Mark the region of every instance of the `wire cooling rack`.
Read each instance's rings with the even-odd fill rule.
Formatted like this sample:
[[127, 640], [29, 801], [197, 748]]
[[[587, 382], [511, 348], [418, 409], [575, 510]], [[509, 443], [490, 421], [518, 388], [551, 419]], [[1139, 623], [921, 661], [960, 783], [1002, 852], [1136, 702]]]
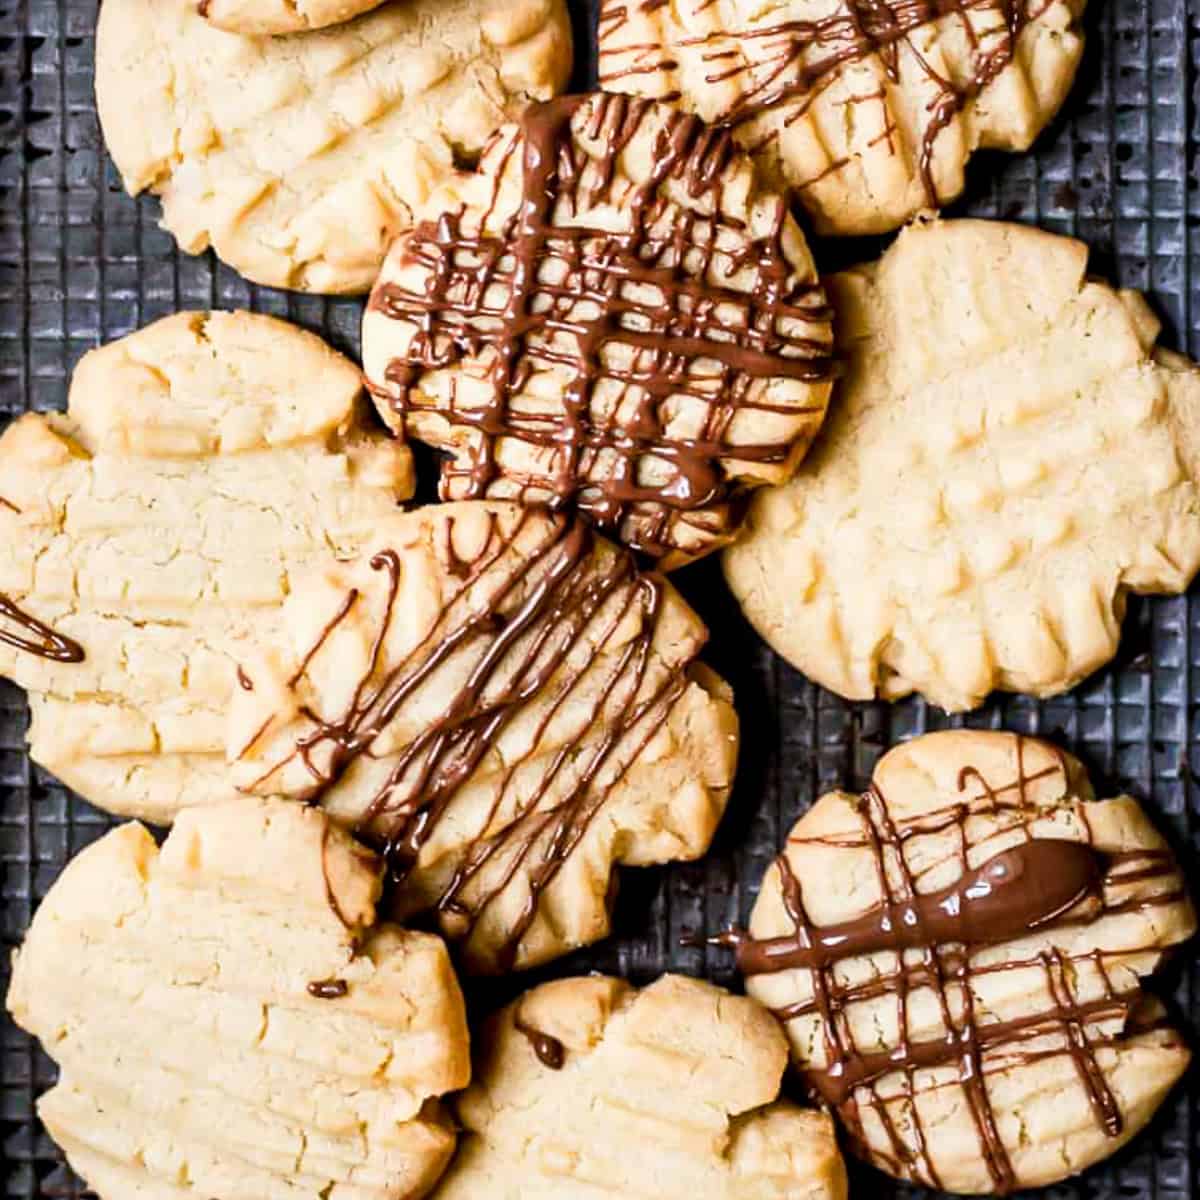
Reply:
[[[701, 863], [624, 874], [612, 939], [531, 976], [471, 991], [472, 1005], [480, 1009], [545, 976], [599, 968], [643, 982], [670, 968], [737, 986], [725, 954], [680, 946], [682, 935], [747, 915], [760, 879], [795, 817], [829, 786], [863, 787], [883, 749], [909, 736], [952, 723], [1047, 735], [1085, 759], [1099, 790], [1124, 788], [1141, 797], [1172, 840], [1192, 879], [1200, 879], [1197, 832], [1200, 797], [1191, 770], [1200, 766], [1200, 604], [1197, 597], [1132, 602], [1119, 660], [1070, 695], [1042, 703], [1019, 697], [1000, 699], [964, 720], [949, 720], [917, 699], [894, 705], [845, 703], [807, 682], [768, 650], [742, 619], [710, 561], [675, 577], [713, 630], [708, 659], [736, 688], [744, 735], [738, 786], [712, 852]], [[320, 332], [345, 353], [357, 353], [360, 303], [300, 296], [250, 285], [210, 256], [187, 257], [157, 225], [157, 204], [127, 198], [104, 151], [92, 96], [96, 0], [0, 0], [0, 426], [18, 412], [63, 408], [71, 368], [85, 350], [181, 308], [244, 307], [280, 315]], [[1091, 0], [1086, 57], [1064, 112], [1028, 156], [980, 155], [971, 164], [967, 197], [953, 210], [1032, 223], [1088, 241], [1094, 271], [1147, 292], [1165, 325], [1164, 343], [1200, 357], [1200, 119], [1197, 115], [1200, 20], [1199, 0]], [[7, 986], [7, 956], [65, 862], [112, 823], [31, 763], [23, 749], [27, 710], [21, 692], [0, 680], [0, 925], [5, 947], [1, 984]], [[1183, 1200], [1200, 1195], [1200, 1069], [1192, 1071], [1147, 1132], [1110, 1162], [1038, 1195], [1056, 1200], [1108, 1198]], [[33, 1101], [53, 1080], [52, 1063], [4, 1017], [0, 1085], [0, 1176], [5, 1200], [86, 1196], [36, 1119]], [[1200, 1029], [1200, 954], [1183, 954], [1164, 984], [1189, 1031]], [[578, 37], [578, 88], [594, 81], [594, 0], [571, 0]], [[917, 1198], [931, 1195], [856, 1167], [856, 1196]], [[814, 246], [824, 268], [876, 254], [880, 243], [823, 243]]]

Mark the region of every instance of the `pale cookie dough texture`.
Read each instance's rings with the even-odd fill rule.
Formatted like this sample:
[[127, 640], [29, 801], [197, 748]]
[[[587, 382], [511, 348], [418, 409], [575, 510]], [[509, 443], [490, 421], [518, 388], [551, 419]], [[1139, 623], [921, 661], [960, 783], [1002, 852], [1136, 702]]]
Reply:
[[473, 1085], [455, 1102], [463, 1131], [459, 1151], [438, 1192], [442, 1200], [576, 1200], [580, 1197], [620, 1196], [662, 1200], [845, 1200], [845, 1171], [828, 1116], [777, 1098], [788, 1051], [777, 1024], [753, 1002], [698, 980], [667, 975], [640, 992], [619, 979], [593, 976], [555, 981], [534, 989], [487, 1022], [475, 1039]]
[[248, 35], [276, 35], [303, 32], [341, 23], [379, 6], [385, 0], [194, 0], [200, 12], [213, 25], [233, 33]]
[[380, 863], [315, 811], [292, 805], [236, 801], [182, 814], [160, 852], [146, 829], [134, 822], [112, 831], [71, 861], [42, 903], [14, 963], [7, 1005], [19, 1025], [40, 1039], [61, 1070], [58, 1082], [38, 1103], [39, 1116], [74, 1168], [103, 1200], [254, 1200], [343, 1196], [364, 1200], [422, 1196], [432, 1187], [453, 1152], [456, 1133], [438, 1098], [467, 1084], [470, 1068], [464, 1005], [445, 946], [437, 937], [372, 922], [381, 886]]
[[773, 177], [793, 186], [820, 233], [863, 234], [890, 231], [921, 210], [946, 204], [962, 193], [966, 163], [977, 148], [1025, 151], [1057, 112], [1072, 83], [1084, 44], [1080, 23], [1085, 0], [974, 0], [941, 4], [923, 0], [882, 0], [868, 5], [849, 0], [604, 0], [600, 18], [600, 83], [605, 89], [673, 100], [713, 124], [727, 125]]
[[220, 258], [255, 283], [322, 293], [356, 293], [369, 289], [392, 237], [410, 224], [412, 211], [459, 158], [477, 156], [495, 130], [530, 101], [554, 95], [564, 85], [571, 68], [571, 32], [563, 0], [393, 0], [351, 21], [316, 33], [247, 37], [217, 29], [198, 12], [197, 0], [106, 0], [100, 11], [96, 58], [97, 103], [106, 143], [129, 193], [154, 192], [162, 198], [163, 224], [189, 254], [212, 247]]
[[61, 662], [19, 649], [23, 627], [0, 610], [0, 671], [30, 692], [32, 756], [85, 797], [109, 811], [167, 823], [180, 808], [234, 795], [225, 760], [225, 725], [243, 639], [258, 643], [264, 627], [273, 627], [296, 573], [338, 555], [350, 556], [413, 489], [409, 451], [359, 423], [367, 415], [356, 368], [315, 336], [268, 316], [218, 312], [177, 314], [84, 356], [74, 373], [67, 414], [22, 416], [0, 435], [0, 599], [80, 644], [83, 662]]
[[598, 93], [537, 105], [498, 135], [474, 175], [460, 175], [433, 198], [416, 227], [390, 250], [363, 322], [364, 371], [382, 416], [394, 429], [447, 451], [440, 484], [443, 499], [495, 498], [577, 507], [606, 532], [673, 567], [728, 542], [737, 528], [745, 489], [788, 479], [821, 426], [831, 388], [831, 317], [802, 233], [789, 212], [785, 193], [766, 186], [730, 137], [667, 105]]
[[[868, 794], [827, 793], [792, 829], [780, 859], [767, 872], [749, 927], [756, 940], [739, 947], [749, 993], [784, 1019], [794, 1062], [809, 1085], [837, 1110], [857, 1151], [889, 1173], [958, 1194], [1001, 1192], [1058, 1181], [1112, 1153], [1144, 1126], [1189, 1062], [1189, 1051], [1158, 1002], [1140, 989], [1168, 951], [1194, 933], [1195, 917], [1179, 866], [1134, 799], [1095, 800], [1081, 763], [1044, 742], [1002, 733], [963, 730], [929, 734], [893, 750], [879, 761]], [[745, 962], [745, 950], [760, 954], [758, 964]], [[762, 971], [764, 949], [775, 970]]]
[[460, 942], [466, 969], [491, 973], [534, 965], [607, 934], [615, 864], [640, 865], [698, 857], [707, 849], [728, 797], [736, 760], [737, 726], [728, 687], [696, 660], [708, 631], [667, 582], [639, 572], [630, 554], [596, 538], [583, 523], [502, 502], [479, 501], [426, 507], [382, 523], [359, 559], [314, 573], [283, 608], [281, 636], [245, 668], [247, 686], [236, 691], [229, 730], [235, 781], [246, 791], [322, 803], [333, 818], [384, 848], [395, 881], [392, 911], [399, 917], [432, 910], [445, 936]]
[[1085, 276], [1087, 249], [1080, 242], [1009, 224], [964, 220], [913, 226], [878, 262], [829, 278], [847, 372], [824, 435], [791, 484], [756, 496], [743, 540], [726, 552], [725, 573], [747, 616], [772, 646], [813, 680], [848, 699], [896, 698], [915, 691], [948, 711], [972, 709], [995, 687], [1045, 697], [1069, 689], [1113, 657], [1128, 593], [1175, 593], [1185, 591], [1200, 562], [1200, 374], [1193, 363], [1154, 345], [1160, 327], [1139, 293], [1115, 290]]

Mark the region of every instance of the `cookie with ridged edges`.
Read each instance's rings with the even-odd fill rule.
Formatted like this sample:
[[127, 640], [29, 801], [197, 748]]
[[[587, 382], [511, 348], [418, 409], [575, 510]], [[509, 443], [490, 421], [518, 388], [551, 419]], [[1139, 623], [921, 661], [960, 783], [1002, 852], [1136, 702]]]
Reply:
[[913, 225], [879, 261], [828, 278], [846, 370], [825, 434], [794, 480], [753, 500], [743, 539], [725, 554], [725, 575], [749, 619], [774, 648], [813, 680], [848, 699], [895, 698], [915, 691], [950, 712], [977, 707], [994, 688], [1046, 697], [1068, 690], [1110, 659], [1116, 650], [1127, 594], [1185, 591], [1200, 562], [1200, 373], [1192, 362], [1155, 345], [1159, 327], [1140, 293], [1114, 289], [1085, 275], [1088, 249], [1077, 241], [1008, 223], [959, 220]]
[[365, 375], [381, 414], [393, 429], [443, 450], [442, 499], [495, 498], [576, 508], [607, 533], [672, 567], [727, 543], [738, 527], [746, 491], [789, 478], [822, 424], [831, 385], [829, 314], [804, 237], [789, 212], [786, 193], [766, 185], [730, 137], [669, 105], [597, 93], [538, 104], [496, 137], [475, 174], [457, 176], [430, 200], [414, 230], [395, 241], [362, 322]]
[[96, 101], [107, 146], [130, 194], [152, 191], [162, 199], [162, 223], [185, 251], [196, 254], [211, 246], [222, 260], [255, 283], [319, 293], [358, 293], [370, 288], [391, 238], [409, 226], [413, 211], [457, 161], [477, 156], [494, 131], [531, 101], [554, 95], [563, 87], [571, 69], [571, 32], [564, 0], [513, 0], [500, 6], [481, 0], [393, 0], [338, 26], [283, 36], [239, 36], [215, 27], [200, 14], [196, 0], [108, 0], [100, 10], [96, 52]]
[[797, 822], [762, 885], [747, 934], [730, 934], [750, 993], [785, 1023], [794, 1063], [812, 1092], [836, 1110], [855, 1150], [887, 1173], [955, 1193], [998, 1193], [1062, 1180], [1116, 1151], [1145, 1125], [1188, 1064], [1190, 1052], [1159, 1002], [1141, 984], [1196, 927], [1180, 865], [1133, 797], [1096, 800], [1081, 763], [1046, 742], [1001, 732], [957, 730], [925, 735], [890, 751], [879, 761], [867, 794], [827, 793]]
[[7, 1004], [17, 1024], [39, 1038], [60, 1069], [59, 1082], [38, 1101], [39, 1116], [74, 1168], [103, 1200], [209, 1200], [421, 1197], [430, 1189], [454, 1151], [455, 1132], [439, 1098], [467, 1084], [470, 1067], [464, 1006], [445, 946], [437, 937], [374, 922], [382, 875], [379, 862], [318, 812], [297, 805], [236, 800], [182, 814], [160, 850], [144, 827], [132, 822], [110, 832], [71, 861], [41, 904], [14, 962]]
[[667, 975], [640, 992], [621, 980], [596, 975], [554, 981], [533, 989], [486, 1022], [475, 1036], [473, 1085], [455, 1101], [462, 1132], [460, 1149], [438, 1192], [446, 1200], [566, 1200], [584, 1196], [652, 1197], [656, 1200], [749, 1200], [778, 1195], [798, 1200], [845, 1200], [846, 1175], [829, 1116], [778, 1098], [787, 1049], [777, 1024], [753, 1002], [696, 979]]
[[228, 739], [235, 781], [245, 791], [323, 804], [332, 817], [387, 852], [394, 914], [430, 913], [471, 972], [497, 972], [535, 965], [607, 934], [617, 866], [698, 858], [707, 849], [728, 798], [736, 761], [737, 725], [728, 687], [697, 660], [708, 632], [669, 583], [639, 569], [631, 554], [600, 539], [581, 521], [503, 502], [475, 501], [425, 507], [382, 523], [357, 560], [324, 568], [296, 585], [275, 637], [245, 667], [246, 686], [236, 691]]
[[199, 12], [213, 25], [230, 32], [246, 35], [278, 35], [314, 30], [346, 21], [378, 6], [386, 0], [198, 0]]
[[887, 233], [922, 210], [948, 204], [963, 191], [966, 164], [977, 148], [1025, 151], [1058, 111], [1072, 83], [1083, 48], [1082, 0], [886, 0], [866, 5], [857, 0], [603, 0], [599, 23], [599, 79], [605, 89], [673, 100], [708, 121], [728, 126], [771, 176], [793, 187], [821, 234]]
[[272, 625], [296, 575], [321, 560], [353, 554], [414, 487], [409, 450], [364, 424], [366, 410], [356, 367], [311, 333], [273, 318], [241, 312], [175, 314], [83, 356], [73, 375], [67, 413], [23, 415], [0, 435], [0, 673], [28, 690], [33, 719], [28, 736], [32, 757], [101, 808], [166, 824], [180, 808], [233, 795], [225, 760], [225, 725], [243, 640]]

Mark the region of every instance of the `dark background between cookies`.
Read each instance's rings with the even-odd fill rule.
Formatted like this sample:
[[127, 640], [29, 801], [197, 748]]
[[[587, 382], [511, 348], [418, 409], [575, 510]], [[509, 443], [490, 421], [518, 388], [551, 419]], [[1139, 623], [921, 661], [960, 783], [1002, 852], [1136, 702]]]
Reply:
[[[861, 787], [886, 746], [949, 723], [1045, 734], [1084, 758], [1100, 791], [1125, 788], [1144, 800], [1200, 884], [1200, 795], [1191, 772], [1200, 769], [1200, 596], [1132, 602], [1119, 659], [1071, 694], [1043, 703], [1017, 697], [999, 699], [962, 721], [912, 700], [896, 705], [846, 703], [814, 686], [769, 651], [741, 617], [711, 559], [674, 577], [713, 630], [707, 658], [734, 686], [744, 731], [738, 785], [712, 851], [702, 862], [624, 874], [612, 939], [528, 976], [467, 989], [477, 1011], [542, 978], [599, 968], [644, 983], [668, 968], [738, 986], [725, 954], [680, 946], [681, 935], [747, 916], [762, 874], [795, 817], [830, 786]], [[323, 300], [250, 285], [209, 255], [188, 257], [157, 226], [158, 204], [127, 198], [104, 152], [93, 99], [95, 0], [0, 0], [0, 427], [15, 413], [64, 407], [71, 368], [86, 350], [180, 309], [247, 307], [291, 318], [356, 356], [361, 302]], [[1149, 292], [1169, 346], [1200, 356], [1200, 86], [1200, 0], [1090, 0], [1085, 58], [1064, 112], [1027, 156], [979, 155], [970, 167], [967, 197], [951, 211], [1035, 223], [1088, 241], [1094, 271]], [[0, 680], [0, 986], [8, 987], [8, 954], [67, 859], [113, 823], [31, 764], [23, 747], [28, 711], [18, 688]], [[1200, 1073], [1196, 1067], [1133, 1146], [1071, 1183], [1037, 1193], [1053, 1200], [1136, 1198], [1178, 1200], [1200, 1194]], [[53, 1065], [4, 1015], [0, 1080], [0, 1177], [4, 1200], [85, 1196], [34, 1116], [34, 1098], [53, 1081]], [[1163, 984], [1194, 1040], [1200, 1025], [1200, 943], [1185, 949]], [[595, 0], [570, 0], [578, 37], [576, 88], [593, 82]], [[929, 1196], [857, 1167], [852, 1192], [856, 1198]], [[814, 246], [823, 268], [874, 255], [882, 242], [825, 242]], [[432, 464], [425, 460], [424, 495], [431, 495]]]

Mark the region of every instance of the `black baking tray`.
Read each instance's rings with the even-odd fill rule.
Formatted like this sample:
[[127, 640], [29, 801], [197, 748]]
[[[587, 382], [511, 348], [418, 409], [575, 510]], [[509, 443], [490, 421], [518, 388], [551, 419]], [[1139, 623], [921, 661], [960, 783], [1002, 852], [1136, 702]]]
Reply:
[[[689, 935], [747, 916], [761, 877], [792, 822], [821, 792], [833, 786], [862, 787], [885, 748], [926, 730], [961, 724], [1042, 734], [1081, 756], [1102, 793], [1123, 788], [1142, 798], [1197, 880], [1200, 797], [1192, 776], [1200, 760], [1200, 595], [1132, 602], [1119, 658], [1069, 695], [1040, 703], [1024, 697], [1001, 697], [966, 718], [948, 718], [916, 698], [895, 705], [846, 703], [810, 683], [767, 649], [741, 617], [711, 559], [674, 576], [713, 630], [707, 658], [733, 684], [744, 727], [738, 785], [712, 851], [702, 862], [623, 874], [613, 938], [531, 975], [468, 989], [473, 1009], [484, 1009], [541, 978], [598, 969], [644, 983], [668, 968], [738, 986], [726, 954], [680, 944]], [[182, 308], [246, 307], [283, 316], [325, 335], [338, 349], [356, 355], [361, 302], [308, 297], [250, 285], [212, 257], [183, 255], [157, 226], [157, 202], [127, 198], [103, 147], [92, 94], [96, 0], [0, 0], [0, 427], [15, 413], [64, 407], [71, 368], [85, 350]], [[1200, 357], [1200, 0], [1093, 0], [1085, 21], [1089, 46], [1066, 109], [1026, 156], [980, 154], [970, 166], [968, 194], [951, 211], [1031, 223], [1083, 238], [1091, 247], [1093, 271], [1147, 292], [1164, 325], [1164, 344]], [[113, 823], [30, 762], [23, 746], [28, 713], [21, 691], [0, 680], [0, 986], [7, 987], [9, 953], [66, 861]], [[1032, 1194], [1056, 1199], [1111, 1198], [1178, 1200], [1200, 1195], [1200, 1066], [1174, 1092], [1151, 1127], [1115, 1158], [1068, 1183]], [[55, 1078], [51, 1061], [4, 1016], [0, 1175], [5, 1200], [87, 1196], [36, 1119], [34, 1100]], [[1162, 985], [1192, 1038], [1200, 1027], [1200, 947], [1182, 953]], [[578, 36], [577, 89], [595, 79], [595, 0], [570, 0]], [[853, 1196], [925, 1198], [933, 1194], [854, 1167]], [[879, 252], [878, 240], [815, 243], [820, 265], [833, 268]]]

